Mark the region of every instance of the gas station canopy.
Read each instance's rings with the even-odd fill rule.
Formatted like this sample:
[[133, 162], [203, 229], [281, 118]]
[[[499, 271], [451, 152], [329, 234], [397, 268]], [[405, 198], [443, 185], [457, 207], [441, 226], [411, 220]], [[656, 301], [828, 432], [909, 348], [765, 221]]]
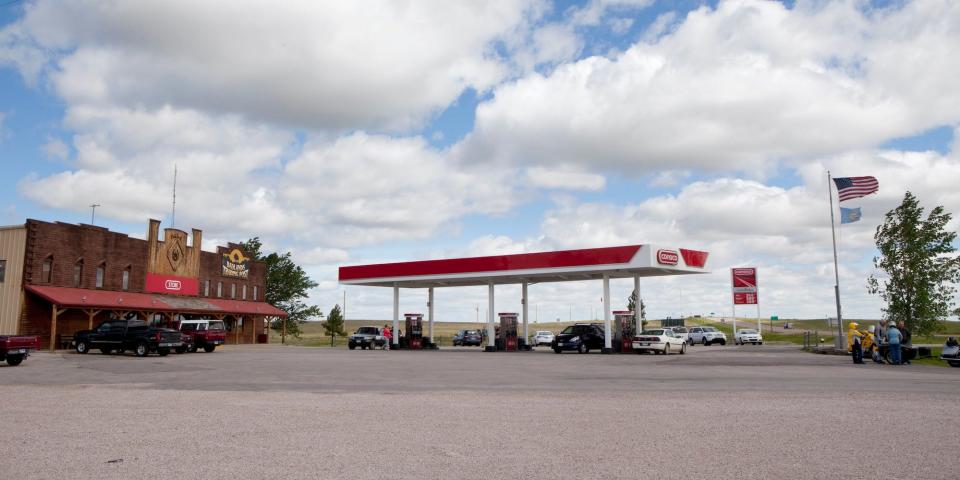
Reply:
[[705, 268], [709, 252], [645, 244], [611, 247], [519, 254], [377, 264], [339, 267], [340, 284], [351, 285], [412, 288], [422, 288], [500, 284], [537, 283], [614, 278], [626, 278], [709, 273]]

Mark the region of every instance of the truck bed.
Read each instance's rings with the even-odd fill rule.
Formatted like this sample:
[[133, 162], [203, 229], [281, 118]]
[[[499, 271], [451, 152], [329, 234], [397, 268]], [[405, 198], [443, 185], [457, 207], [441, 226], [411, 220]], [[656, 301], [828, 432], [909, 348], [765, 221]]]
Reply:
[[40, 340], [38, 336], [0, 336], [0, 350], [5, 351], [22, 348], [35, 349], [40, 349]]

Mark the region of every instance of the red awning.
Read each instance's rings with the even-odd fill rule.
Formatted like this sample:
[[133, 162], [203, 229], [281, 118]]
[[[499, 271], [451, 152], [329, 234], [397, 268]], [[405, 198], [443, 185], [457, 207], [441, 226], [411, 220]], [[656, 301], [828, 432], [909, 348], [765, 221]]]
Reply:
[[286, 317], [286, 313], [265, 302], [259, 302], [140, 293], [48, 286], [25, 285], [26, 290], [58, 306], [74, 308], [93, 308], [166, 312], [252, 315], [275, 316]]

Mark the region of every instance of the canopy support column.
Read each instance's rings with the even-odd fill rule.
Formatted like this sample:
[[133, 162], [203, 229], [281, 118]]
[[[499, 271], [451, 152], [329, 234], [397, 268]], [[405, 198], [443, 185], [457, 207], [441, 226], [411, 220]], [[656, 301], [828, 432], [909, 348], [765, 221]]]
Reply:
[[610, 306], [610, 279], [609, 274], [603, 274], [603, 298], [604, 320], [604, 346], [601, 352], [605, 354], [612, 353], [611, 311]]
[[528, 284], [525, 280], [522, 284], [522, 300], [521, 298], [522, 305], [523, 327], [523, 332], [524, 346], [528, 346], [529, 339], [528, 322], [529, 315], [528, 306]]
[[399, 328], [399, 287], [394, 283], [393, 292], [393, 327], [392, 331], [393, 337], [393, 346], [396, 347], [399, 345], [399, 334], [398, 336]]
[[57, 319], [59, 312], [58, 305], [52, 303], [51, 326], [50, 341], [49, 345], [51, 353], [55, 351], [56, 344], [57, 326]]
[[639, 275], [634, 275], [634, 295], [636, 299], [634, 308], [635, 322], [635, 331], [637, 335], [642, 332], [641, 302], [640, 287], [640, 279]]
[[428, 290], [428, 328], [429, 342], [434, 344], [434, 288], [430, 287]]
[[494, 322], [495, 291], [494, 284], [492, 281], [488, 283], [488, 308], [487, 331], [487, 344], [485, 348], [486, 353], [496, 351], [496, 344]]

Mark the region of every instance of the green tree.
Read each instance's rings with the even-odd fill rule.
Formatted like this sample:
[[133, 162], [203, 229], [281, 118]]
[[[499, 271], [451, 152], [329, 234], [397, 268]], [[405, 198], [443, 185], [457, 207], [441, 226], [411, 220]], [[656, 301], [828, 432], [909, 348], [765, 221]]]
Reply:
[[327, 320], [321, 324], [325, 331], [326, 335], [331, 336], [331, 344], [333, 342], [334, 337], [338, 335], [342, 336], [346, 336], [346, 332], [344, 330], [344, 319], [342, 315], [341, 307], [337, 304], [332, 308], [327, 317]]
[[[266, 274], [265, 301], [287, 313], [286, 321], [286, 332], [297, 337], [301, 334], [301, 323], [323, 315], [318, 306], [308, 306], [302, 301], [308, 297], [308, 291], [318, 285], [306, 273], [301, 267], [293, 262], [289, 252], [281, 254], [275, 252], [265, 255], [261, 252], [262, 244], [258, 236], [240, 244], [241, 248], [255, 260], [262, 261], [266, 264], [267, 270]], [[284, 320], [279, 319], [272, 322], [271, 327], [275, 330], [281, 330]]]
[[[636, 312], [637, 298], [638, 296], [635, 290], [628, 298], [628, 303], [627, 308], [629, 311]], [[640, 308], [641, 328], [645, 328], [648, 323], [646, 319], [645, 305], [644, 301], [640, 298]]]
[[944, 230], [952, 215], [945, 212], [942, 206], [935, 207], [924, 221], [923, 210], [913, 193], [907, 192], [901, 204], [886, 214], [884, 223], [878, 226], [874, 237], [880, 255], [874, 258], [874, 266], [883, 272], [883, 276], [871, 275], [868, 279], [868, 292], [879, 295], [887, 304], [883, 311], [887, 320], [902, 321], [915, 333], [922, 335], [940, 331], [944, 328], [942, 320], [949, 316], [960, 314], [953, 301], [956, 290], [954, 286], [960, 279], [960, 257], [952, 255], [956, 250], [953, 246], [957, 233]]

